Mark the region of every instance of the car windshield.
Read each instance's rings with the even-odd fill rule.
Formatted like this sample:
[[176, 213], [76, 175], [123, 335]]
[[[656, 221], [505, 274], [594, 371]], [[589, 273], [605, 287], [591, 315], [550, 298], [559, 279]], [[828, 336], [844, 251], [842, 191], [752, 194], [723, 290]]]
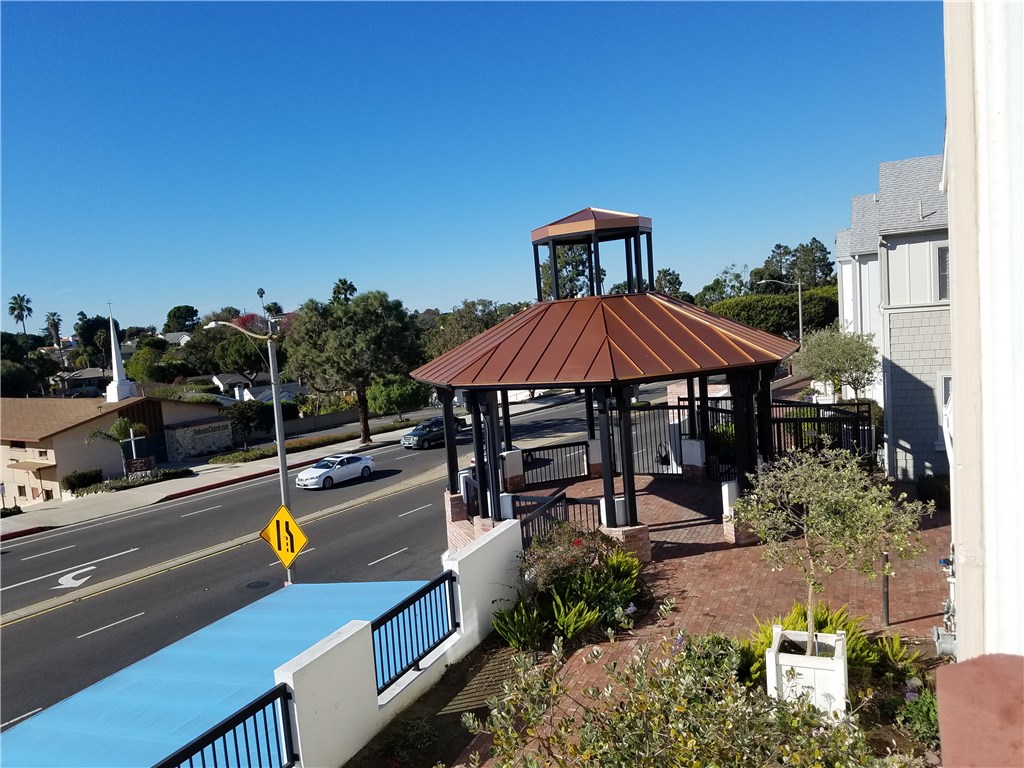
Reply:
[[312, 468], [319, 469], [329, 469], [335, 467], [336, 461], [334, 460], [326, 459], [322, 459], [314, 464]]
[[429, 424], [420, 424], [412, 430], [412, 434], [421, 434], [429, 430]]

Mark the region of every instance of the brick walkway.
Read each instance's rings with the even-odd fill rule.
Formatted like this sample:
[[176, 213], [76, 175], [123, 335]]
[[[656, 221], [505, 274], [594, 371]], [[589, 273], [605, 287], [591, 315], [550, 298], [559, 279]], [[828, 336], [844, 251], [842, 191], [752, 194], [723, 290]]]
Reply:
[[[724, 541], [721, 523], [721, 491], [718, 484], [687, 483], [674, 478], [636, 477], [639, 521], [649, 527], [654, 557], [643, 573], [659, 604], [666, 596], [676, 599], [672, 613], [662, 621], [655, 610], [637, 626], [631, 636], [613, 644], [605, 644], [603, 661], [626, 659], [640, 644], [656, 644], [681, 628], [692, 634], [719, 632], [735, 637], [746, 637], [755, 626], [754, 617], [763, 620], [789, 612], [795, 600], [803, 600], [807, 588], [794, 568], [774, 573], [761, 559], [761, 546], [739, 547]], [[948, 585], [936, 561], [949, 553], [950, 533], [948, 512], [941, 512], [924, 522], [922, 536], [928, 550], [915, 560], [894, 562], [895, 577], [890, 579], [890, 633], [898, 632], [902, 637], [931, 641], [931, 628], [942, 624], [942, 604], [948, 593]], [[869, 632], [882, 631], [881, 581], [843, 572], [826, 577], [824, 599], [833, 606], [847, 605], [852, 616], [865, 616], [864, 627]], [[583, 664], [588, 648], [583, 648], [568, 658], [562, 677], [574, 690], [605, 683], [603, 664]], [[603, 494], [600, 479], [564, 487], [570, 497], [598, 498]], [[479, 736], [462, 755], [458, 764], [465, 763], [472, 752], [479, 752], [486, 767], [488, 740]]]

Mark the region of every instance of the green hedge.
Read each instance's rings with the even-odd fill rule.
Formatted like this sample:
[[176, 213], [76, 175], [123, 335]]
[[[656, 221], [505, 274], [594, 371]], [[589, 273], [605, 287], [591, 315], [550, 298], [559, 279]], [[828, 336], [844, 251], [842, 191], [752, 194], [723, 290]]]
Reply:
[[[360, 439], [361, 435], [360, 431], [355, 431], [317, 437], [286, 440], [285, 445], [286, 454], [299, 452], [333, 445], [343, 442]], [[241, 463], [271, 458], [277, 455], [276, 445], [241, 450], [212, 457], [208, 463]], [[370, 434], [377, 434], [409, 428], [409, 420], [403, 420], [370, 428]]]
[[190, 468], [178, 468], [176, 469], [156, 469], [151, 477], [134, 479], [120, 478], [106, 482], [102, 482], [80, 488], [74, 492], [76, 496], [112, 491], [125, 490], [183, 477], [190, 477], [195, 474]]
[[101, 483], [103, 479], [102, 469], [95, 469], [74, 471], [63, 477], [60, 482], [61, 488], [65, 491], [77, 494], [81, 489]]

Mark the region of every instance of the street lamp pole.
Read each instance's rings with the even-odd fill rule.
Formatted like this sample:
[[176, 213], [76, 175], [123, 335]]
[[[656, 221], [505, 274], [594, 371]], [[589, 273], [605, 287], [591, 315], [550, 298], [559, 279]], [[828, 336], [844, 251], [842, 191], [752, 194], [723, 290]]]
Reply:
[[756, 284], [775, 283], [791, 287], [795, 286], [798, 290], [798, 339], [802, 347], [803, 331], [802, 294], [802, 282], [800, 281], [793, 283], [772, 279], [762, 279]]
[[[290, 489], [288, 483], [288, 472], [284, 436], [279, 376], [276, 352], [275, 337], [273, 333], [265, 335], [253, 333], [233, 323], [221, 321], [212, 321], [205, 328], [212, 328], [218, 326], [231, 328], [255, 339], [266, 340], [269, 358], [268, 362], [270, 370], [273, 407], [274, 411], [275, 433], [279, 470], [279, 477], [281, 504], [290, 509]], [[292, 569], [289, 567], [287, 582], [292, 583]]]

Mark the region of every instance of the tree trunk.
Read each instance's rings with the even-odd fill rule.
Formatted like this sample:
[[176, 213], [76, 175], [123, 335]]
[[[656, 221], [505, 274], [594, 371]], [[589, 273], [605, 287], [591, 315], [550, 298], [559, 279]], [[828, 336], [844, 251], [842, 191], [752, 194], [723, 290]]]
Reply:
[[372, 442], [369, 425], [369, 411], [365, 387], [360, 386], [355, 388], [357, 405], [360, 423], [360, 431], [361, 435], [360, 442], [365, 444]]
[[815, 605], [815, 591], [812, 583], [808, 581], [807, 612], [807, 642], [805, 655], [809, 656], [813, 656], [813, 651], [815, 631], [814, 611]]

